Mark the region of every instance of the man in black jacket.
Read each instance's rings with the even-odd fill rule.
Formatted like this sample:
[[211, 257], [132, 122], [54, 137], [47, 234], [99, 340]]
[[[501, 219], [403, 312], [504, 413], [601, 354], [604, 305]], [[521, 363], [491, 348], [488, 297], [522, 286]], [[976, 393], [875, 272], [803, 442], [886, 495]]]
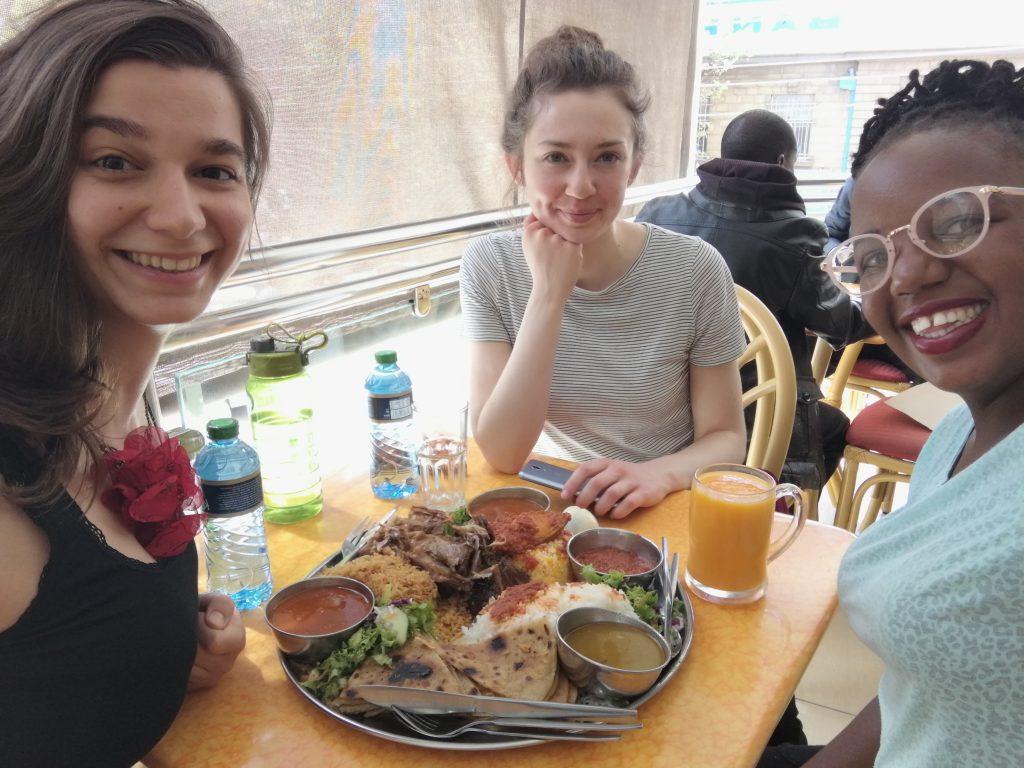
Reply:
[[[811, 376], [811, 346], [806, 330], [810, 330], [836, 348], [873, 334], [858, 304], [838, 289], [819, 267], [828, 233], [821, 221], [807, 215], [804, 203], [797, 190], [794, 169], [798, 149], [794, 133], [787, 121], [767, 110], [750, 110], [731, 120], [722, 137], [721, 156], [698, 167], [699, 184], [690, 193], [658, 198], [646, 204], [636, 218], [680, 233], [697, 236], [718, 248], [727, 263], [735, 282], [751, 291], [774, 313], [789, 342], [798, 379], [797, 414], [784, 476], [803, 487], [822, 487], [837, 466], [843, 452], [849, 419], [839, 410], [819, 403], [822, 393]], [[744, 370], [744, 389], [753, 383], [757, 373]]]

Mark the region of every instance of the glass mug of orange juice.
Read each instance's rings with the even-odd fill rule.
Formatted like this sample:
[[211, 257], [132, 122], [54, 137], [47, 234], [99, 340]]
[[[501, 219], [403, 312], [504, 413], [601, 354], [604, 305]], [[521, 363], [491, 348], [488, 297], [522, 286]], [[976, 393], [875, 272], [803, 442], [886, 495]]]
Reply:
[[[762, 470], [734, 464], [713, 464], [697, 469], [691, 489], [690, 504], [689, 547], [685, 576], [686, 583], [698, 596], [713, 602], [738, 604], [753, 602], [764, 596], [767, 578], [767, 565], [792, 544], [805, 523], [805, 512], [801, 489], [791, 484], [776, 484], [772, 476]], [[794, 498], [793, 519], [783, 535], [773, 542], [771, 532], [776, 500], [786, 497]]]

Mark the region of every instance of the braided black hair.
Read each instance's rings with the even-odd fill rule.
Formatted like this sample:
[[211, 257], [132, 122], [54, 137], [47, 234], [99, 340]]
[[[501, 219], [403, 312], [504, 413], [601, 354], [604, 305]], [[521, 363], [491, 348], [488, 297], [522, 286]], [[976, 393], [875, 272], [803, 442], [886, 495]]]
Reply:
[[918, 70], [912, 70], [906, 86], [888, 99], [880, 99], [872, 117], [866, 121], [852, 165], [854, 177], [880, 149], [896, 139], [926, 128], [968, 125], [1004, 129], [1008, 140], [1024, 140], [1024, 69], [1018, 70], [1010, 61], [998, 60], [992, 63], [970, 60], [947, 60], [920, 79]]

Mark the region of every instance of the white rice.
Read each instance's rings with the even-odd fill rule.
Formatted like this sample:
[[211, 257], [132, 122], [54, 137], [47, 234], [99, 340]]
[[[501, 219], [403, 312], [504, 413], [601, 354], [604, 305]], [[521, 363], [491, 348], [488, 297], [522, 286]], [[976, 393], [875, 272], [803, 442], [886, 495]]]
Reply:
[[460, 642], [471, 643], [483, 642], [493, 637], [498, 633], [533, 621], [542, 616], [546, 618], [554, 636], [555, 624], [560, 614], [572, 608], [583, 607], [595, 607], [604, 608], [637, 619], [636, 613], [623, 593], [604, 584], [587, 584], [579, 582], [547, 584], [544, 591], [536, 593], [522, 612], [518, 612], [499, 622], [493, 620], [488, 610], [490, 604], [484, 608], [471, 625], [465, 628]]

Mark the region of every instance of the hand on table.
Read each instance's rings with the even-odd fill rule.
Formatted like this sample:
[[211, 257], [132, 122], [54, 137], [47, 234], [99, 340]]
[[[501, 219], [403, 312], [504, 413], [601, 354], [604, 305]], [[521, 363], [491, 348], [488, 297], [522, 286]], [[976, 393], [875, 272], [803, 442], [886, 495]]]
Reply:
[[198, 650], [189, 678], [188, 687], [189, 691], [212, 687], [233, 665], [235, 660], [245, 647], [245, 629], [240, 615], [230, 597], [221, 594], [203, 593], [199, 597], [198, 630]]
[[599, 497], [592, 509], [596, 516], [607, 515], [613, 519], [622, 519], [638, 508], [653, 506], [662, 500], [670, 490], [663, 473], [647, 465], [609, 459], [597, 459], [580, 464], [566, 483], [561, 493], [563, 499], [586, 509]]
[[533, 290], [546, 293], [563, 301], [567, 298], [578, 280], [583, 258], [581, 245], [567, 240], [539, 220], [532, 212], [524, 219], [523, 240], [524, 254], [533, 279]]

